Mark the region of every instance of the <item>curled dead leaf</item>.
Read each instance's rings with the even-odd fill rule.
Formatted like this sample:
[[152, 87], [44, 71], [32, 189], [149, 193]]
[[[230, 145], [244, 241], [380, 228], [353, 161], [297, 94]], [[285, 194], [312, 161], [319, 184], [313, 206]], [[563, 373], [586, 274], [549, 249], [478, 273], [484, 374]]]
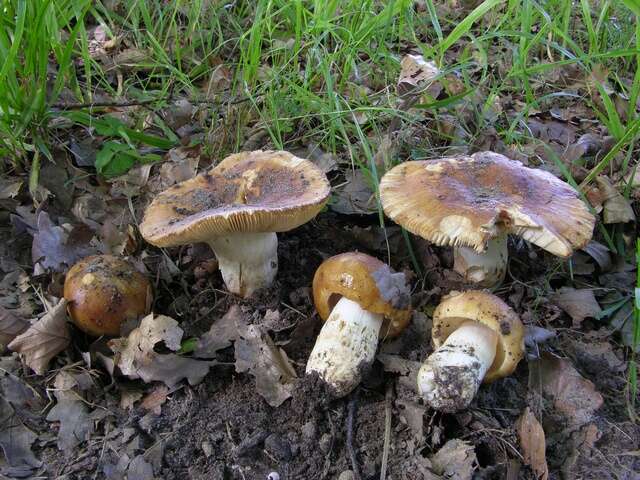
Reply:
[[274, 344], [270, 336], [255, 325], [249, 325], [239, 329], [240, 337], [235, 344], [236, 372], [249, 372], [256, 380], [256, 390], [271, 406], [276, 407], [280, 405], [292, 395], [294, 385], [293, 380], [296, 374], [285, 352]]
[[516, 428], [523, 452], [524, 462], [531, 467], [539, 480], [547, 480], [549, 474], [546, 459], [546, 446], [545, 433], [541, 425], [531, 411], [528, 406], [516, 422]]
[[0, 307], [0, 351], [3, 351], [10, 342], [18, 335], [28, 328], [29, 324], [8, 310], [1, 306]]
[[595, 297], [592, 289], [576, 289], [569, 287], [562, 287], [551, 296], [551, 301], [563, 310], [572, 318], [573, 326], [577, 327], [583, 322], [585, 318], [597, 318], [602, 310]]
[[444, 478], [454, 480], [470, 480], [477, 465], [477, 459], [473, 445], [458, 439], [453, 439], [449, 441], [433, 455], [428, 458], [431, 462], [433, 471]]
[[569, 361], [555, 357], [545, 352], [538, 363], [542, 389], [543, 393], [553, 401], [554, 409], [566, 417], [572, 425], [577, 426], [585, 424], [592, 418], [593, 414], [603, 403], [603, 397], [596, 389], [592, 382], [584, 378], [574, 368]]
[[56, 306], [52, 308], [39, 320], [32, 325], [23, 333], [18, 336], [8, 345], [9, 349], [18, 353], [23, 362], [39, 375], [46, 373], [50, 360], [65, 349], [70, 344], [70, 336], [67, 323], [66, 299], [60, 299]]
[[403, 57], [401, 61], [401, 70], [398, 81], [398, 91], [399, 95], [404, 96], [412, 94], [418, 90], [422, 91], [427, 90], [430, 95], [435, 98], [442, 89], [434, 83], [440, 72], [436, 65], [433, 61], [427, 61], [420, 55], [414, 55], [408, 54]]
[[233, 340], [238, 337], [238, 325], [242, 325], [246, 324], [246, 320], [240, 307], [234, 304], [223, 317], [213, 322], [208, 332], [203, 335], [199, 338], [193, 355], [199, 358], [214, 358], [217, 351], [221, 350], [230, 346]]
[[116, 354], [116, 365], [125, 376], [134, 379], [139, 378], [146, 382], [161, 381], [171, 388], [183, 379], [187, 379], [192, 386], [201, 381], [215, 362], [211, 361], [201, 361], [171, 353], [167, 354], [160, 354], [153, 351], [156, 344], [163, 342], [169, 349], [176, 351], [180, 348], [183, 332], [174, 319], [162, 315], [155, 317], [151, 314], [142, 319], [140, 326], [131, 331], [128, 337], [111, 340], [108, 345]]
[[599, 189], [604, 199], [603, 206], [603, 221], [605, 224], [624, 223], [635, 221], [635, 214], [631, 205], [630, 201], [626, 198], [612, 185], [610, 180], [606, 177], [600, 175], [596, 180]]

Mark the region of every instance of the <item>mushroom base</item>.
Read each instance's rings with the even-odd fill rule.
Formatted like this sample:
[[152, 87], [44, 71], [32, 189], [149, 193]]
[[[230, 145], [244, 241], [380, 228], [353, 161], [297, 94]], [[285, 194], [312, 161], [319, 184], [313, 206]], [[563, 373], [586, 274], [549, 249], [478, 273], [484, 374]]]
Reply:
[[506, 274], [508, 259], [507, 235], [505, 234], [488, 241], [486, 251], [481, 253], [469, 247], [458, 247], [454, 249], [454, 270], [462, 276], [466, 282], [472, 283], [480, 287], [488, 288], [497, 286], [502, 283]]
[[483, 379], [495, 358], [498, 336], [494, 331], [487, 327], [478, 323], [469, 321], [463, 324], [455, 331], [447, 339], [427, 360], [420, 369], [418, 375], [418, 390], [428, 404], [434, 409], [445, 412], [455, 412], [466, 408], [474, 398]]
[[316, 372], [328, 385], [336, 397], [343, 397], [353, 390], [360, 382], [373, 363], [377, 350], [379, 334], [383, 321], [383, 316], [363, 310], [357, 303], [343, 297], [337, 303], [323, 326], [308, 360], [306, 368], [306, 374]]
[[249, 297], [257, 290], [271, 284], [277, 273], [278, 266], [277, 251], [277, 237], [274, 232], [267, 233], [249, 233], [235, 234], [216, 238], [209, 243], [217, 258], [223, 279], [229, 291], [244, 297]]

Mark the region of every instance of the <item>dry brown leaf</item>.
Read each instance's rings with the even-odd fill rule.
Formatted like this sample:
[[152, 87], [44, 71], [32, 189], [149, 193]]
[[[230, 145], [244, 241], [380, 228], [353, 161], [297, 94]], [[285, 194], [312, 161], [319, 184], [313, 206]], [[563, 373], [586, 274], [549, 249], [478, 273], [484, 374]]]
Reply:
[[600, 314], [602, 310], [596, 299], [592, 289], [576, 289], [569, 287], [562, 287], [551, 296], [551, 301], [567, 313], [572, 319], [573, 327], [579, 327], [585, 318], [596, 318]]
[[229, 347], [234, 339], [238, 338], [238, 325], [242, 325], [246, 324], [246, 320], [242, 311], [238, 305], [234, 304], [230, 308], [226, 314], [218, 320], [214, 321], [209, 330], [199, 339], [194, 352], [194, 356], [201, 358], [214, 358], [217, 351]]
[[532, 468], [538, 479], [544, 480], [548, 480], [548, 466], [546, 460], [546, 448], [545, 433], [541, 425], [531, 411], [528, 406], [516, 422], [516, 428], [523, 451], [524, 462]]
[[9, 349], [18, 353], [22, 361], [39, 375], [46, 373], [50, 360], [65, 349], [70, 344], [70, 336], [67, 324], [66, 300], [61, 298], [58, 304], [32, 325], [23, 333], [18, 336], [8, 345]]
[[149, 393], [145, 396], [140, 405], [145, 410], [151, 411], [157, 415], [161, 413], [161, 406], [166, 402], [170, 389], [164, 385], [158, 385]]
[[458, 439], [453, 439], [449, 441], [433, 455], [429, 457], [434, 472], [449, 480], [470, 480], [477, 465], [477, 459], [473, 445]]
[[38, 264], [41, 268], [46, 270], [63, 271], [71, 266], [78, 260], [93, 253], [97, 253], [90, 243], [94, 233], [84, 225], [77, 225], [73, 226], [66, 224], [62, 226], [56, 226], [45, 211], [41, 211], [37, 218], [37, 232], [34, 233], [32, 247], [32, 258], [34, 265]]
[[612, 265], [612, 259], [610, 251], [608, 247], [596, 241], [592, 240], [582, 250], [590, 256], [598, 265], [603, 272], [611, 269]]
[[404, 56], [401, 61], [401, 70], [398, 81], [398, 92], [401, 97], [419, 91], [427, 90], [430, 95], [435, 98], [439, 93], [442, 88], [433, 84], [440, 72], [435, 63], [431, 61], [427, 61], [420, 55], [413, 55], [409, 54]]
[[22, 186], [23, 182], [22, 180], [18, 180], [0, 179], [0, 200], [6, 200], [11, 198], [15, 198], [19, 193]]
[[249, 325], [239, 329], [240, 337], [235, 344], [236, 372], [248, 372], [256, 378], [256, 390], [271, 406], [276, 407], [280, 405], [292, 395], [294, 385], [292, 381], [296, 376], [295, 372], [285, 352], [276, 346], [268, 334], [261, 331], [257, 325]]
[[607, 177], [601, 176], [596, 179], [596, 181], [599, 189], [604, 198], [603, 207], [603, 221], [605, 224], [624, 223], [635, 221], [635, 214], [629, 200], [622, 195], [611, 183]]
[[585, 424], [592, 418], [593, 414], [603, 403], [603, 398], [591, 381], [584, 378], [576, 371], [569, 361], [555, 357], [544, 352], [539, 363], [540, 376], [543, 392], [552, 399], [555, 410], [569, 419], [572, 425], [577, 426]]
[[143, 392], [136, 390], [121, 390], [120, 395], [120, 408], [124, 410], [132, 410], [136, 402], [143, 398]]
[[91, 377], [87, 373], [75, 374], [69, 371], [61, 370], [56, 376], [54, 383], [54, 394], [57, 400], [56, 404], [48, 413], [46, 419], [50, 422], [57, 422], [58, 431], [57, 442], [59, 450], [69, 452], [84, 441], [89, 439], [93, 431], [93, 421], [88, 408], [84, 401], [81, 391], [86, 389], [93, 385]]
[[375, 212], [377, 208], [374, 194], [370, 185], [360, 169], [354, 171], [348, 170], [345, 175], [345, 183], [344, 187], [337, 189], [334, 193], [333, 201], [330, 205], [331, 209], [339, 213], [346, 214], [370, 214]]
[[207, 361], [201, 361], [174, 354], [159, 354], [154, 351], [155, 345], [162, 342], [170, 349], [174, 351], [179, 350], [183, 332], [176, 321], [169, 317], [161, 315], [156, 317], [152, 313], [142, 319], [140, 326], [131, 331], [128, 337], [111, 340], [108, 345], [116, 354], [116, 364], [124, 375], [134, 379], [139, 378], [148, 383], [152, 381], [161, 381], [171, 388], [185, 377], [193, 385], [199, 383], [208, 372], [210, 367], [215, 362]]
[[29, 323], [23, 320], [8, 310], [1, 306], [0, 307], [0, 352], [4, 350], [9, 343], [18, 335], [28, 328]]

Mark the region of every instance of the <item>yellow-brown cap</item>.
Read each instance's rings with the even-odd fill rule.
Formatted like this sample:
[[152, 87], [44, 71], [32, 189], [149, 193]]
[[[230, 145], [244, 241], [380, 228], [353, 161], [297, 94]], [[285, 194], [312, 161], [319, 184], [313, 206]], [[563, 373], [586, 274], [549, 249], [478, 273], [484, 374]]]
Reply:
[[283, 151], [254, 151], [234, 154], [226, 158], [208, 172], [173, 186], [157, 196], [147, 208], [140, 229], [142, 236], [149, 242], [157, 246], [164, 247], [199, 242], [234, 233], [282, 232], [292, 229], [310, 220], [322, 209], [330, 194], [330, 185], [324, 173], [311, 162]]
[[64, 286], [64, 298], [68, 300], [68, 312], [74, 323], [82, 330], [91, 335], [98, 336], [104, 335], [115, 336], [120, 334], [120, 327], [124, 322], [147, 314], [151, 304], [152, 297], [150, 284], [146, 277], [139, 272], [128, 261], [109, 255], [97, 255], [83, 258], [73, 266], [66, 275]]
[[567, 257], [587, 244], [592, 236], [595, 219], [573, 188], [547, 171], [524, 167], [521, 163], [492, 152], [481, 152], [468, 156], [446, 158], [430, 161], [407, 161], [395, 167], [385, 174], [380, 183], [380, 193], [384, 212], [393, 220], [411, 232], [437, 245], [468, 246], [480, 252], [485, 251], [488, 240], [504, 233], [515, 234], [560, 257]]
[[517, 314], [504, 302], [500, 298], [485, 291], [472, 290], [464, 292], [450, 292], [436, 308], [433, 315], [432, 340], [435, 348], [443, 344], [451, 333], [457, 329], [461, 324], [470, 320], [483, 324], [498, 334], [498, 340], [495, 358], [483, 381], [488, 383], [504, 377], [512, 373], [524, 354], [524, 328]]
[[380, 338], [389, 338], [398, 336], [407, 326], [411, 318], [410, 293], [404, 274], [395, 272], [386, 264], [375, 258], [355, 251], [334, 256], [324, 261], [315, 273], [313, 281], [313, 293], [315, 306], [321, 318], [325, 321], [340, 298], [344, 297], [359, 304], [366, 311], [385, 316], [380, 334]]

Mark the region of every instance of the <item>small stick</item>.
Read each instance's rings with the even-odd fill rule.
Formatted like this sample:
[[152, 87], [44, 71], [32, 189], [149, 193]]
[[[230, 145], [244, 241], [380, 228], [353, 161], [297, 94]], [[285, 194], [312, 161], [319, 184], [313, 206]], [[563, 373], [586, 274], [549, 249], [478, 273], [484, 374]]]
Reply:
[[390, 448], [392, 416], [393, 385], [391, 380], [387, 384], [385, 399], [385, 426], [382, 461], [381, 467], [380, 480], [385, 480], [388, 462]]
[[347, 442], [346, 446], [351, 462], [355, 480], [361, 480], [361, 476], [359, 471], [356, 454], [353, 444], [354, 423], [354, 419], [356, 415], [356, 411], [359, 389], [357, 389], [352, 395], [349, 401], [348, 406], [347, 429]]

